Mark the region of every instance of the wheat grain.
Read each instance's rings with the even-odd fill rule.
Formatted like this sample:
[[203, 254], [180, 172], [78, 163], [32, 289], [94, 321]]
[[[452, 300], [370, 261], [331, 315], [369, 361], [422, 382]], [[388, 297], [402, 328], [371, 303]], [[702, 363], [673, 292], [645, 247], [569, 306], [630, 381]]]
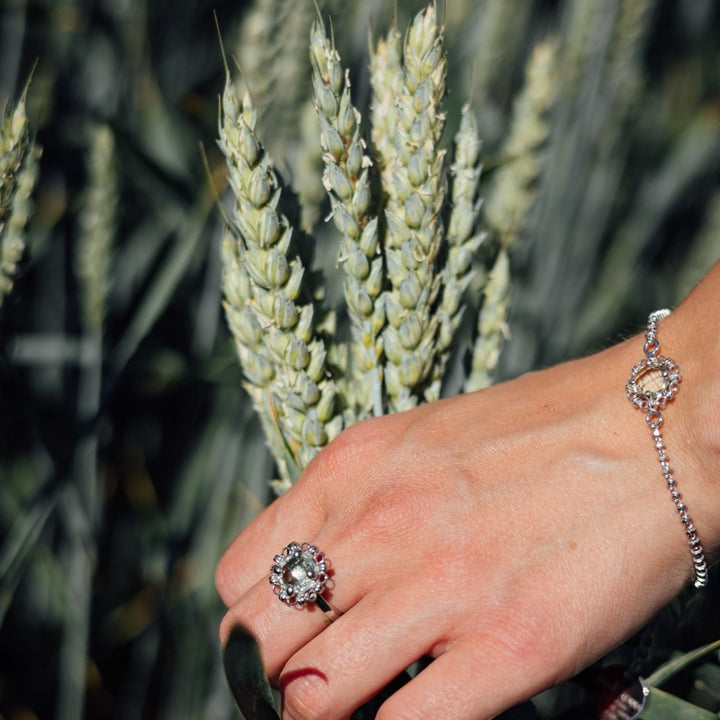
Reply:
[[370, 57], [370, 81], [372, 89], [371, 118], [371, 136], [374, 156], [383, 176], [383, 186], [388, 187], [392, 182], [392, 162], [394, 155], [394, 139], [396, 123], [396, 102], [402, 91], [404, 80], [402, 64], [402, 38], [397, 29], [392, 27], [385, 38], [380, 39]]
[[247, 86], [251, 88], [260, 123], [267, 137], [267, 150], [273, 156], [287, 159], [289, 150], [299, 139], [300, 118], [309, 86], [306, 64], [307, 48], [306, 41], [314, 16], [312, 3], [299, 3], [294, 0], [257, 0], [250, 8], [241, 26], [236, 47], [236, 54]]
[[543, 147], [549, 135], [548, 112], [556, 95], [556, 46], [554, 40], [546, 40], [536, 47], [528, 63], [526, 82], [515, 103], [510, 129], [501, 154], [506, 160], [495, 174], [493, 183], [488, 191], [485, 206], [485, 217], [488, 223], [497, 233], [503, 246], [510, 248], [514, 246], [529, 212], [537, 196], [537, 180], [544, 166], [544, 154]]
[[492, 130], [493, 139], [504, 127], [505, 111], [499, 108], [507, 99], [513, 85], [508, 78], [508, 67], [516, 67], [525, 53], [528, 26], [533, 16], [533, 0], [487, 0], [482, 3], [475, 3], [475, 15], [470, 22], [466, 21], [472, 30], [471, 54], [472, 70], [472, 96], [483, 110], [484, 131]]
[[508, 253], [505, 249], [501, 249], [489, 274], [483, 292], [483, 303], [478, 319], [478, 334], [474, 345], [470, 371], [464, 385], [464, 392], [470, 392], [487, 387], [493, 382], [503, 342], [509, 338], [507, 323], [507, 315], [510, 298], [510, 266]]

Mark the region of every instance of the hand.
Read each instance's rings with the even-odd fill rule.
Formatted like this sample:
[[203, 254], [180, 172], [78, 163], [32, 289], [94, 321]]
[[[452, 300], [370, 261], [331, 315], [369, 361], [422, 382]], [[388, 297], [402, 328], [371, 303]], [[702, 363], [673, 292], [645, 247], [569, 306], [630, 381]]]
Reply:
[[[285, 719], [344, 719], [421, 655], [436, 660], [383, 704], [379, 720], [446, 718], [452, 720], [488, 718], [581, 670], [638, 629], [690, 579], [692, 569], [687, 543], [667, 493], [644, 418], [626, 400], [623, 388], [631, 367], [642, 357], [642, 339], [637, 337], [599, 355], [563, 365], [476, 393], [430, 404], [406, 413], [365, 421], [344, 432], [312, 462], [296, 485], [251, 523], [235, 540], [218, 566], [217, 587], [229, 610], [220, 629], [224, 640], [237, 622], [248, 628], [258, 640], [268, 675], [283, 690]], [[697, 419], [684, 387], [667, 412], [666, 441], [697, 527], [717, 545], [717, 492], [694, 432]], [[291, 540], [311, 542], [326, 553], [334, 572], [330, 603], [345, 614], [329, 626], [318, 607], [290, 608], [274, 598], [267, 579], [273, 556]], [[681, 367], [692, 360], [691, 351], [671, 352], [683, 328], [668, 318], [663, 344]], [[702, 485], [716, 492], [703, 502]]]

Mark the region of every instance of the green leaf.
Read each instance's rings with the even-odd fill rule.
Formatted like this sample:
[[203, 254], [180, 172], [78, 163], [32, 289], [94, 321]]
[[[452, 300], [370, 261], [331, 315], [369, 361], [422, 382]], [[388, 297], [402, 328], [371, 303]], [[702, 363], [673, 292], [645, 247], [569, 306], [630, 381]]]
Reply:
[[644, 720], [717, 720], [717, 715], [656, 688], [650, 688], [646, 705], [639, 717]]
[[694, 674], [697, 681], [701, 682], [709, 692], [717, 698], [720, 699], [720, 666], [708, 663], [698, 667]]
[[224, 661], [226, 676], [238, 706], [246, 720], [279, 720], [271, 689], [262, 665], [258, 644], [252, 635], [244, 627], [236, 626], [231, 633], [224, 651]]
[[166, 260], [144, 295], [124, 334], [115, 349], [113, 359], [113, 369], [115, 374], [120, 374], [140, 344], [169, 305], [174, 293], [185, 276], [199, 246], [207, 219], [214, 206], [212, 197], [207, 193], [201, 193], [178, 230], [177, 236]]
[[646, 686], [651, 687], [656, 687], [661, 685], [677, 673], [703, 657], [717, 650], [720, 650], [720, 640], [716, 641], [681, 655], [672, 659], [660, 667], [644, 681]]
[[29, 508], [19, 513], [10, 528], [0, 548], [0, 627], [2, 626], [7, 611], [11, 603], [18, 584], [37, 545], [46, 522], [55, 505], [55, 497], [41, 497]]

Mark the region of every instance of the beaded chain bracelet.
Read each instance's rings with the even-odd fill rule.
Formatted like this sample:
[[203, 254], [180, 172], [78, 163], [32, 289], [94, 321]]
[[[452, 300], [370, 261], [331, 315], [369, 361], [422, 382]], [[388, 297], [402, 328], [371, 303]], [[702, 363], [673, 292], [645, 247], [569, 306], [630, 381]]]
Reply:
[[646, 413], [646, 422], [652, 433], [662, 472], [687, 536], [693, 561], [694, 577], [694, 586], [699, 589], [708, 583], [708, 567], [703, 548], [680, 492], [668, 460], [660, 429], [663, 421], [662, 411], [666, 405], [677, 393], [680, 380], [679, 367], [670, 359], [659, 354], [660, 346], [657, 336], [658, 322], [670, 314], [670, 310], [664, 309], [652, 313], [649, 317], [645, 337], [644, 352], [646, 357], [634, 367], [626, 385], [627, 396], [634, 406]]

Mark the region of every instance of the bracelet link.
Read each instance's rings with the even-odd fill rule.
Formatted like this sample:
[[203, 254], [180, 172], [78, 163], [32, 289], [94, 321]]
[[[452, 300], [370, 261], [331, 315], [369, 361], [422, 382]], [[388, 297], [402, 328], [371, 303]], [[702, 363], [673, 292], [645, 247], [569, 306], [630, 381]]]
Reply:
[[670, 310], [664, 309], [652, 313], [648, 319], [643, 350], [646, 356], [632, 370], [626, 386], [627, 396], [634, 406], [646, 413], [645, 420], [651, 431], [658, 455], [658, 459], [669, 491], [687, 536], [693, 563], [694, 585], [698, 589], [707, 585], [709, 572], [703, 548], [692, 520], [687, 511], [687, 507], [679, 491], [668, 460], [660, 429], [663, 422], [662, 410], [675, 396], [679, 388], [680, 376], [679, 367], [670, 359], [660, 355], [660, 345], [657, 335], [659, 321], [670, 314]]

